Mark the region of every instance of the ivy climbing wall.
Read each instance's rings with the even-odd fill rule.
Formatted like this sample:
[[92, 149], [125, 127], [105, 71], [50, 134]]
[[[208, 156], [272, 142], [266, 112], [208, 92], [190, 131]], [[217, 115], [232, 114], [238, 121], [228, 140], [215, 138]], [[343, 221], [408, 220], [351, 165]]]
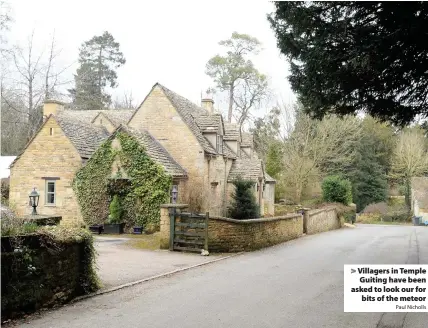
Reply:
[[[169, 195], [172, 179], [161, 166], [156, 163], [146, 154], [145, 149], [136, 139], [123, 131], [119, 131], [103, 144], [93, 155], [86, 165], [77, 172], [74, 183], [74, 187], [85, 223], [90, 224], [101, 224], [107, 222], [110, 202], [115, 194], [119, 195], [120, 203], [123, 209], [123, 221], [128, 229], [136, 225], [142, 225], [151, 230], [158, 230], [160, 220], [160, 205], [169, 201]], [[122, 178], [128, 179], [128, 184], [111, 183]]]

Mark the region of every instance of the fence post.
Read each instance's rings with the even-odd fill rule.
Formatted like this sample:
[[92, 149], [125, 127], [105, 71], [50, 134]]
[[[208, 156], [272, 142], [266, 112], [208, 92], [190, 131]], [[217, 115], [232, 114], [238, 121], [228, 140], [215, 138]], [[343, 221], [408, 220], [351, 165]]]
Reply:
[[175, 206], [174, 208], [170, 208], [170, 243], [169, 250], [173, 252], [174, 242], [175, 222], [176, 210]]
[[205, 243], [204, 248], [207, 252], [208, 250], [208, 232], [209, 216], [209, 212], [206, 212], [205, 223]]

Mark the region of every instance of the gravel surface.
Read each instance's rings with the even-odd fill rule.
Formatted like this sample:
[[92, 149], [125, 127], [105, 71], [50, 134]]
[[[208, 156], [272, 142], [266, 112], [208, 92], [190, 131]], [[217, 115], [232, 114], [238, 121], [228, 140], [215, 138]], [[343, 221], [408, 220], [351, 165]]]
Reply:
[[102, 289], [106, 289], [161, 274], [170, 272], [179, 269], [210, 261], [217, 258], [223, 257], [225, 255], [218, 255], [202, 256], [196, 253], [170, 252], [166, 250], [148, 250], [134, 249], [124, 243], [131, 239], [119, 237], [97, 237], [95, 239], [95, 246], [98, 253], [97, 261], [98, 273], [103, 285]]
[[343, 328], [428, 328], [428, 313], [343, 313], [343, 264], [428, 264], [428, 229], [423, 227], [401, 226], [377, 226], [360, 225], [353, 229], [344, 229], [305, 237], [257, 252], [248, 253], [184, 272], [85, 300], [45, 314], [22, 324], [22, 327], [47, 328], [124, 327], [187, 327], [191, 328], [214, 327], [237, 328], [242, 327]]

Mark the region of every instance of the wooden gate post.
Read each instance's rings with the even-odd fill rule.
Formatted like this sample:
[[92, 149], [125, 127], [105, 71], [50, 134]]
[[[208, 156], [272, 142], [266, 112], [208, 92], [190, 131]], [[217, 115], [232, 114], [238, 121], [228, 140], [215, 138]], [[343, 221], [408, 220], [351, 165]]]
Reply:
[[173, 234], [171, 237], [171, 233], [173, 233], [175, 228], [175, 221], [171, 220], [171, 217], [174, 217], [174, 213], [178, 213], [174, 210], [179, 209], [184, 209], [189, 206], [186, 204], [162, 204], [160, 210], [160, 245], [161, 249], [171, 249], [171, 238], [173, 238]]
[[206, 212], [205, 223], [205, 241], [204, 248], [207, 252], [208, 250], [208, 232], [209, 216], [209, 212]]
[[169, 250], [172, 251], [173, 251], [173, 243], [175, 227], [175, 226], [176, 208], [171, 208], [169, 209], [170, 219], [170, 239]]

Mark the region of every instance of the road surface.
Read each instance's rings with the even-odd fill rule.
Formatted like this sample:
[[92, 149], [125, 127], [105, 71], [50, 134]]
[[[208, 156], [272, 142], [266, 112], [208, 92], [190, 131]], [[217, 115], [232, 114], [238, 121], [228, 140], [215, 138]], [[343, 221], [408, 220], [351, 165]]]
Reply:
[[355, 229], [345, 229], [309, 236], [256, 252], [248, 253], [184, 272], [79, 302], [44, 314], [39, 318], [22, 323], [22, 327], [46, 328], [125, 327], [187, 327], [191, 328], [212, 327], [238, 328], [245, 327], [340, 328], [428, 328], [428, 313], [343, 313], [343, 264], [428, 264], [428, 228], [407, 226], [359, 226]]

